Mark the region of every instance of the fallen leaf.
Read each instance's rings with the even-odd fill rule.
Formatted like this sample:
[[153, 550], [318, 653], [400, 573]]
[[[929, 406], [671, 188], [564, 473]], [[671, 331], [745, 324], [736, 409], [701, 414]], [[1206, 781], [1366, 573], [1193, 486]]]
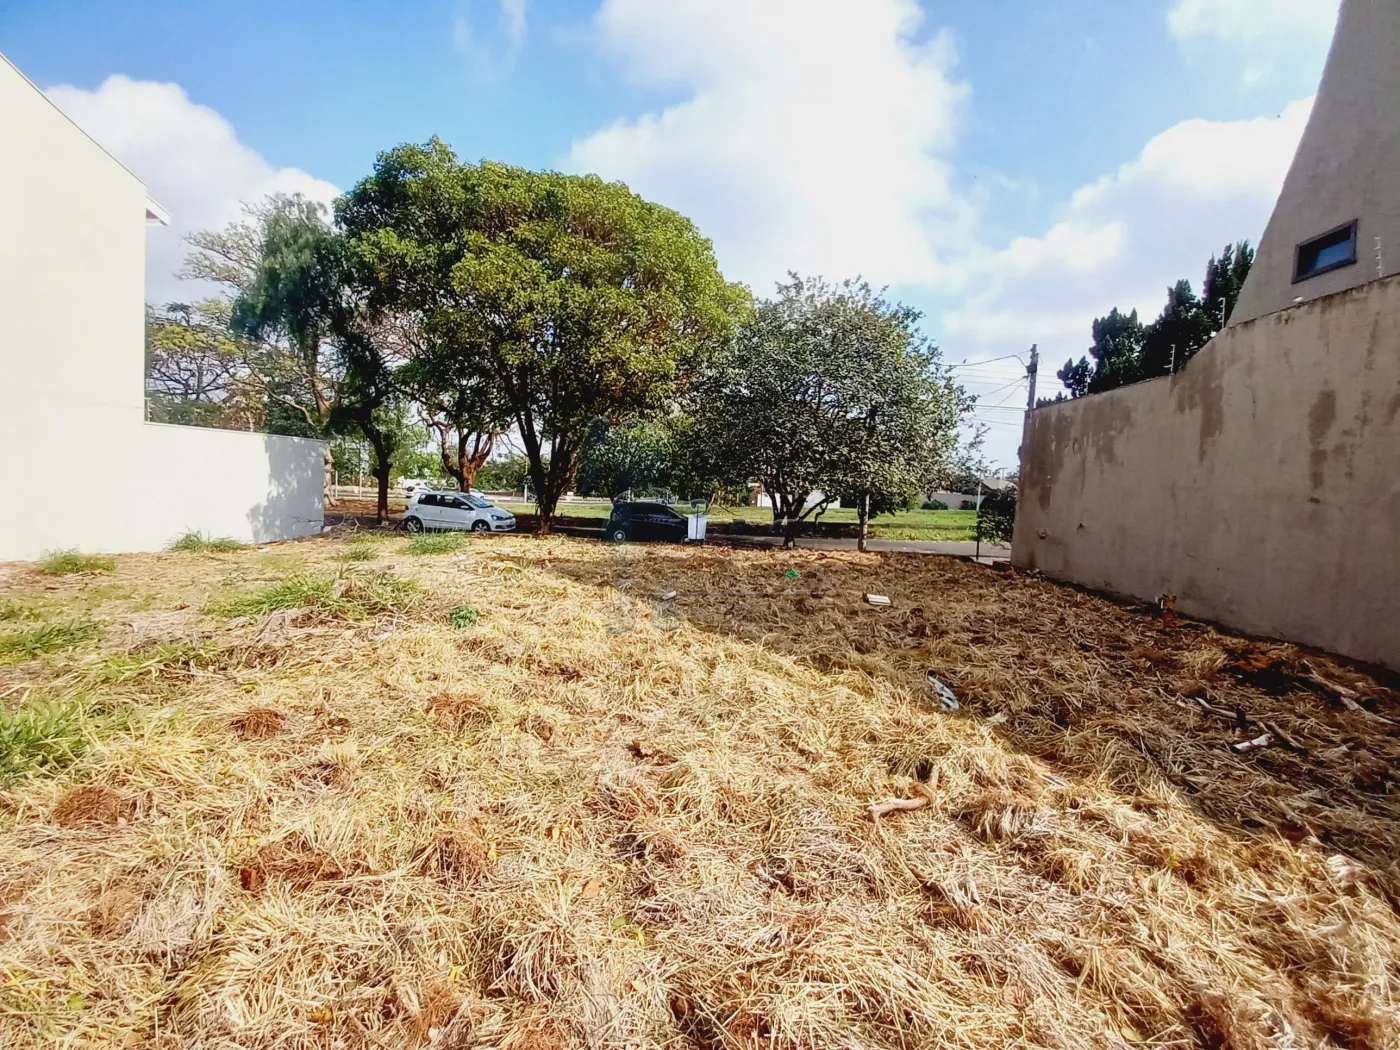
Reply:
[[603, 886], [602, 880], [595, 876], [589, 879], [584, 886], [581, 895], [581, 899], [588, 900], [596, 898], [601, 894]]

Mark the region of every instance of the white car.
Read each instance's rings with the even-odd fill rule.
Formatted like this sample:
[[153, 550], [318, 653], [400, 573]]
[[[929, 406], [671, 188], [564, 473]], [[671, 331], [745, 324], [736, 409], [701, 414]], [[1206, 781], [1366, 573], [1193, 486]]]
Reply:
[[403, 527], [410, 532], [421, 532], [425, 530], [455, 530], [479, 532], [502, 532], [515, 530], [516, 524], [514, 515], [474, 493], [438, 492], [419, 489], [410, 496], [403, 520]]

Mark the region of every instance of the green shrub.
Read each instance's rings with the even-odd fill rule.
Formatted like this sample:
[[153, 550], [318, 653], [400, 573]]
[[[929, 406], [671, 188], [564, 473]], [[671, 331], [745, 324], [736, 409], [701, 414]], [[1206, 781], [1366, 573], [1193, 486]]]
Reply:
[[95, 639], [99, 632], [99, 626], [91, 620], [71, 620], [39, 624], [29, 627], [0, 634], [0, 664], [15, 663], [31, 659], [41, 655], [73, 648]]
[[207, 538], [197, 531], [188, 531], [171, 543], [167, 549], [172, 552], [207, 553], [224, 553], [243, 549], [246, 545], [230, 537], [219, 537]]
[[923, 503], [921, 509], [927, 511], [945, 511], [949, 509], [947, 504], [943, 501], [939, 500], [930, 500]]
[[445, 532], [441, 533], [420, 533], [411, 538], [407, 547], [408, 553], [416, 555], [433, 555], [449, 553], [459, 550], [466, 539], [465, 534], [458, 532]]
[[35, 701], [12, 708], [0, 708], [0, 783], [34, 771], [53, 772], [62, 768], [81, 756], [90, 745], [86, 705], [80, 700], [70, 698], [59, 700]]
[[471, 626], [479, 619], [480, 613], [473, 605], [464, 604], [452, 608], [450, 615], [450, 622], [454, 627], [461, 628]]
[[983, 539], [996, 542], [1009, 543], [1012, 538], [1017, 505], [1017, 489], [1013, 486], [1008, 486], [1005, 490], [985, 493], [978, 517], [977, 527]]
[[307, 608], [328, 612], [351, 619], [361, 619], [370, 615], [401, 610], [412, 604], [418, 597], [420, 589], [416, 581], [386, 573], [348, 573], [338, 576], [320, 576], [308, 573], [300, 573], [260, 590], [213, 599], [206, 605], [205, 612], [211, 615], [225, 617], [258, 616], [282, 609]]
[[114, 571], [116, 565], [116, 558], [109, 556], [86, 554], [73, 550], [47, 551], [38, 563], [38, 571], [52, 575], [66, 575], [86, 573], [102, 573]]
[[964, 499], [961, 503], [960, 509], [965, 511], [968, 510], [977, 510], [978, 506], [977, 501]]

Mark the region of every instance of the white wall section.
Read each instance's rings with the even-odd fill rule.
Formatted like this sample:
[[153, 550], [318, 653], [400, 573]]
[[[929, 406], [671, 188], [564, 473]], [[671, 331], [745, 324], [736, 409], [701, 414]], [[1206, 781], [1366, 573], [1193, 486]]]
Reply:
[[93, 142], [0, 55], [0, 559], [29, 559], [45, 550], [71, 547], [107, 551], [158, 550], [188, 528], [255, 542], [311, 534], [321, 528], [323, 442], [304, 439], [144, 423], [144, 272], [147, 194], [141, 181]]

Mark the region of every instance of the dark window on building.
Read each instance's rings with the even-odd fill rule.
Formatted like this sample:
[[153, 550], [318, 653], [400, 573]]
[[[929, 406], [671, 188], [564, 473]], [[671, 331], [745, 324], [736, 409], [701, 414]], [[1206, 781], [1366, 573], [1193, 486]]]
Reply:
[[1299, 282], [1338, 268], [1357, 263], [1357, 222], [1353, 221], [1297, 246], [1296, 253], [1294, 283]]

